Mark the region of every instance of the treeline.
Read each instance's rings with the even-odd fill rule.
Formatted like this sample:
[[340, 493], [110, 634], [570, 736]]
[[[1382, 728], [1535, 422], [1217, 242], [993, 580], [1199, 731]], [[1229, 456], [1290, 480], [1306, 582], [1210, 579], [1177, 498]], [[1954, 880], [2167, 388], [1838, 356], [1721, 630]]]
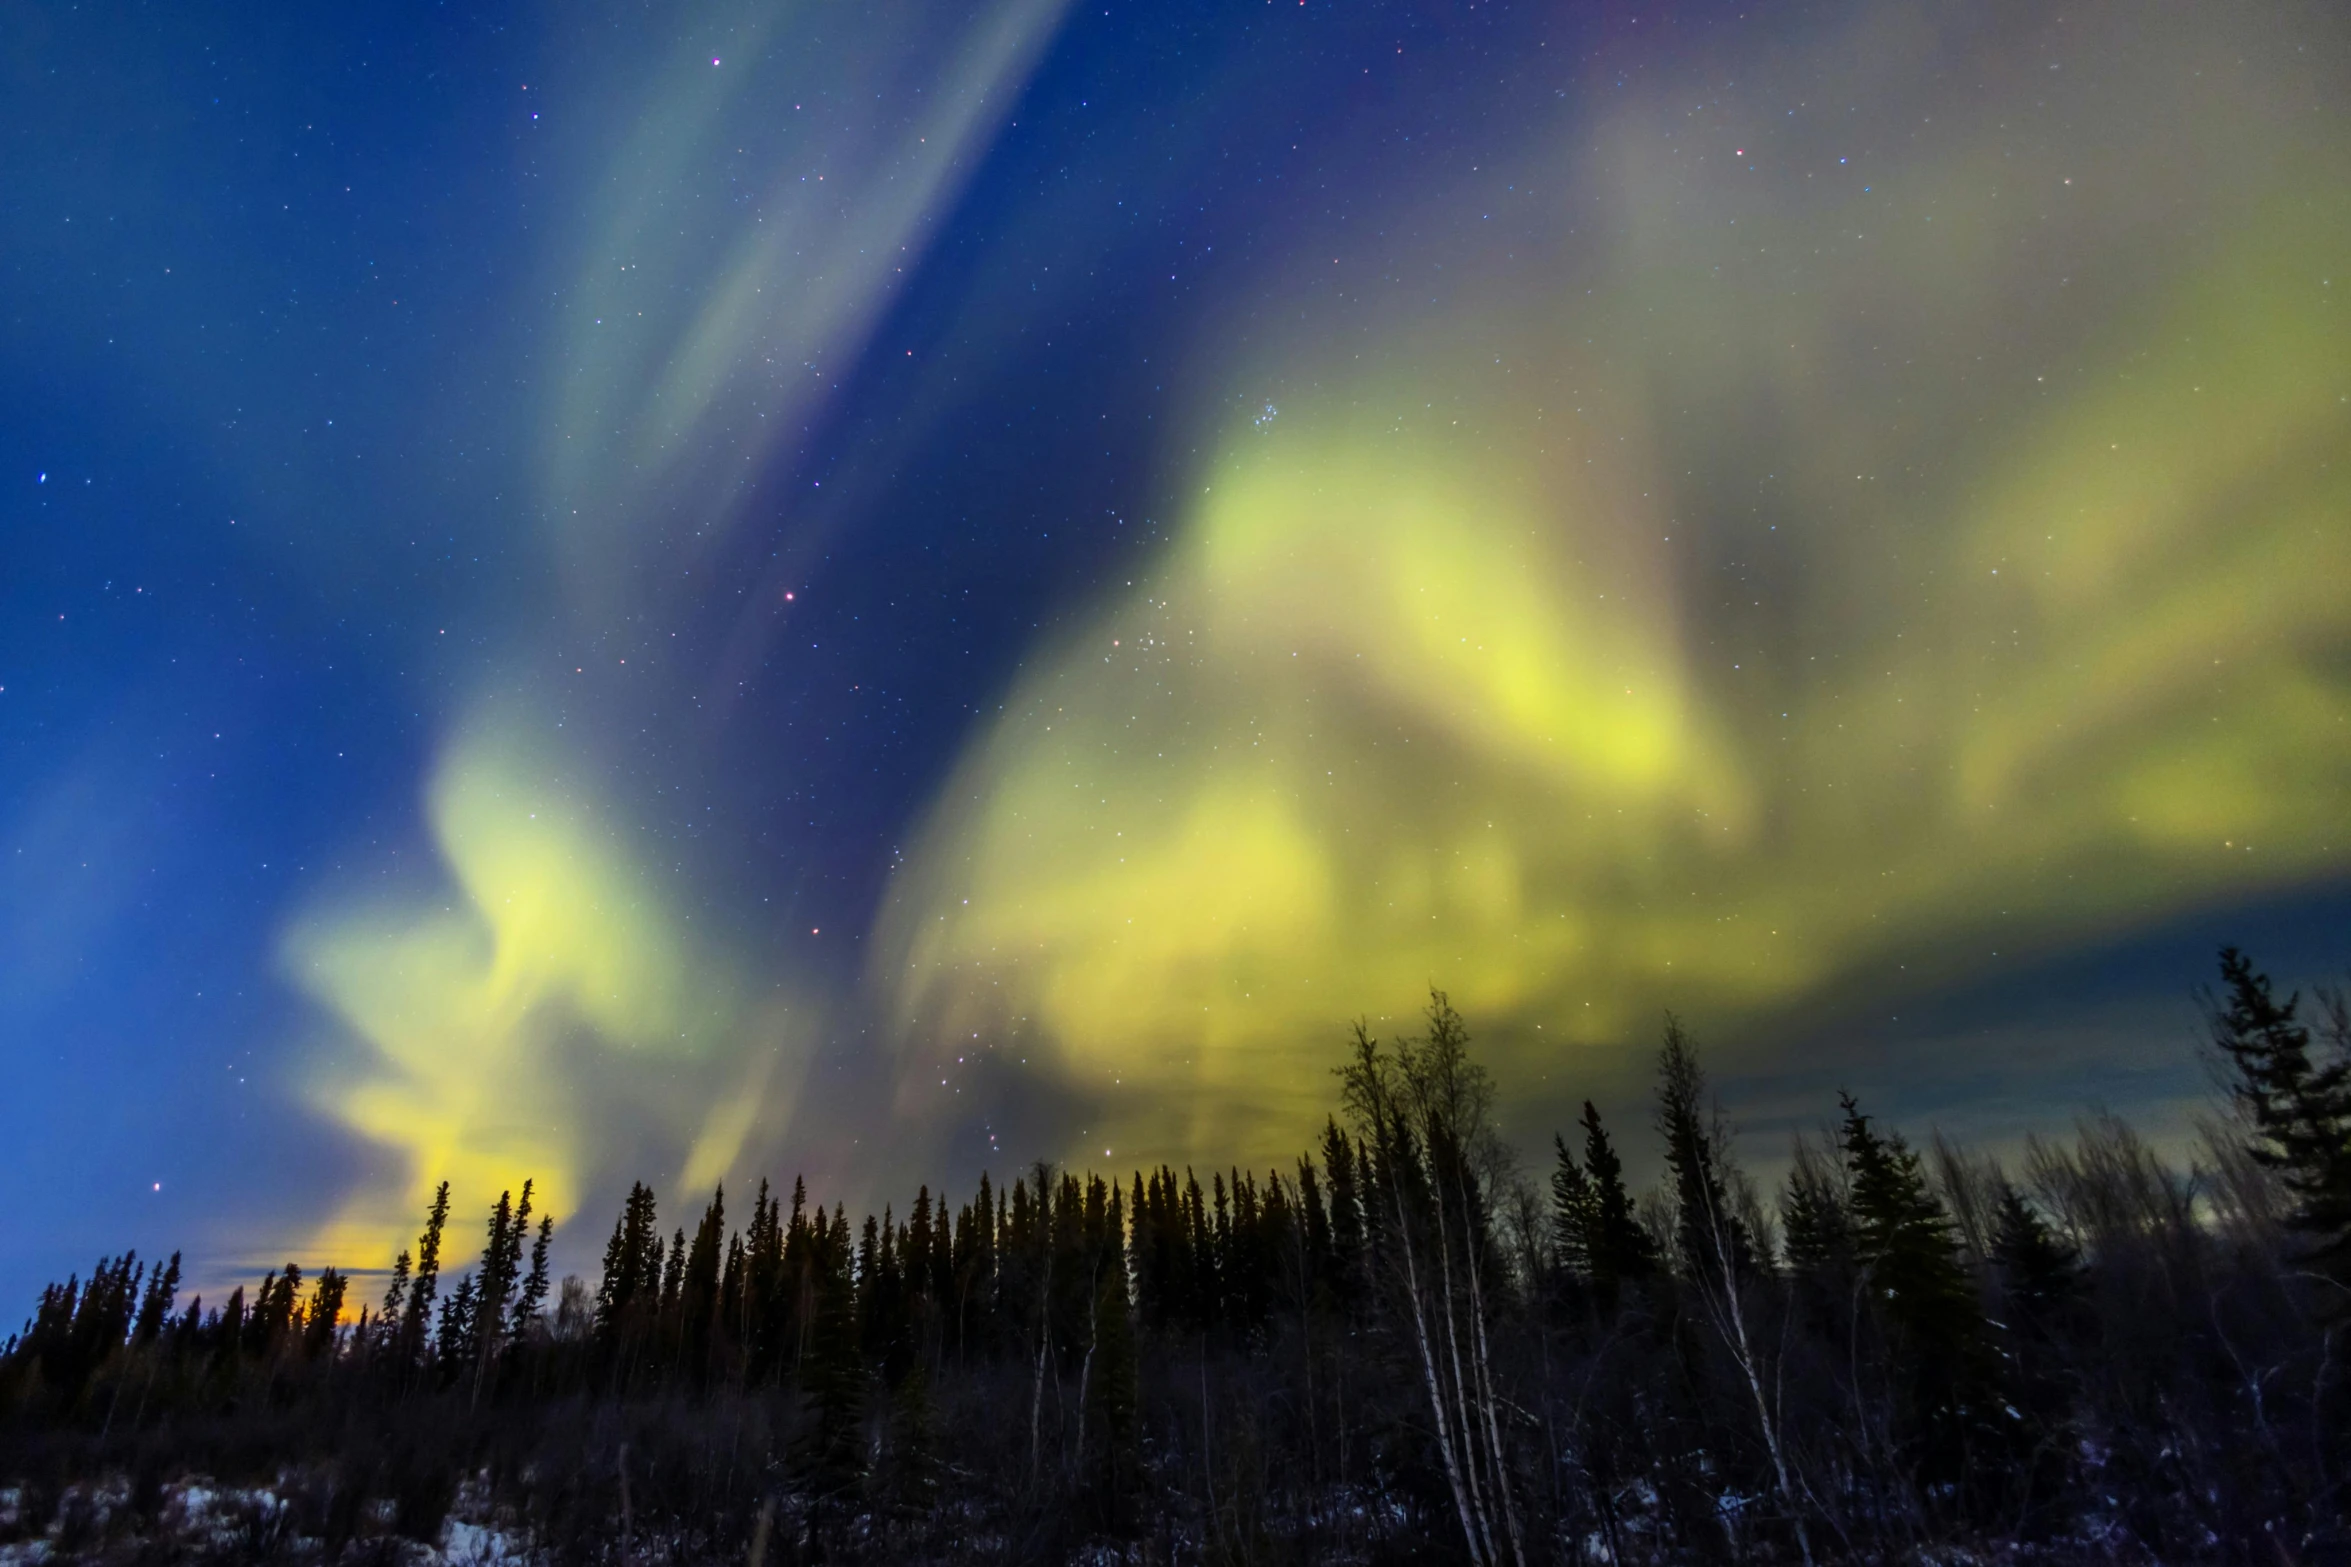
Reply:
[[1847, 1095], [1768, 1195], [1746, 1172], [1690, 1038], [1667, 1019], [1650, 1122], [1666, 1175], [1637, 1193], [1594, 1105], [1530, 1180], [1496, 1132], [1493, 1086], [1442, 993], [1419, 1036], [1385, 1043], [1356, 1028], [1317, 1147], [1284, 1169], [1084, 1175], [1042, 1167], [862, 1219], [760, 1186], [740, 1223], [721, 1194], [665, 1237], [653, 1192], [635, 1186], [611, 1229], [598, 1281], [549, 1281], [550, 1222], [532, 1223], [532, 1187], [498, 1199], [477, 1261], [449, 1285], [447, 1186], [379, 1299], [347, 1313], [343, 1276], [288, 1266], [215, 1309], [177, 1305], [179, 1266], [117, 1258], [50, 1290], [0, 1358], [0, 1476], [18, 1483], [17, 1533], [57, 1532], [75, 1480], [130, 1475], [128, 1517], [174, 1472], [266, 1476], [287, 1495], [275, 1551], [386, 1555], [465, 1505], [558, 1560], [1393, 1560], [1434, 1555], [1474, 1563], [2015, 1559], [2342, 1561], [2351, 1418], [2342, 1369], [2351, 1314], [2351, 1016], [2336, 996], [2306, 1014], [2231, 950], [2210, 1003], [2214, 1063], [2226, 1085], [2192, 1164], [2170, 1164], [2120, 1121], [2096, 1116], [2008, 1167], [1937, 1138], [1915, 1147]]

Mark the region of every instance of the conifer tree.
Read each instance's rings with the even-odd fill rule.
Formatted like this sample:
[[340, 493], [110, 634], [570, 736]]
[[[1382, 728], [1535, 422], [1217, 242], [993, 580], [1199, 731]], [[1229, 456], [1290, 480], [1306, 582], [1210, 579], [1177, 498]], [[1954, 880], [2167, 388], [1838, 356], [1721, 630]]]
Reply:
[[1354, 1148], [1334, 1116], [1329, 1116], [1322, 1136], [1322, 1165], [1329, 1194], [1333, 1291], [1341, 1308], [1353, 1311], [1360, 1302], [1364, 1277], [1364, 1241], [1362, 1191], [1357, 1181]]
[[928, 1375], [917, 1363], [896, 1384], [889, 1396], [883, 1464], [875, 1477], [874, 1489], [890, 1512], [917, 1529], [931, 1518], [938, 1505], [942, 1466], [939, 1460], [937, 1418]]
[[1088, 1397], [1102, 1455], [1100, 1473], [1115, 1502], [1130, 1484], [1138, 1456], [1136, 1441], [1136, 1414], [1139, 1396], [1139, 1363], [1125, 1269], [1114, 1264], [1101, 1269], [1096, 1295]]
[[241, 1322], [240, 1348], [248, 1358], [259, 1354], [267, 1348], [276, 1299], [277, 1274], [265, 1274], [256, 1286], [252, 1299], [246, 1303]]
[[943, 1188], [934, 1200], [932, 1215], [931, 1254], [926, 1290], [930, 1304], [933, 1360], [945, 1352], [945, 1315], [955, 1294], [957, 1261], [951, 1201]]
[[243, 1347], [247, 1317], [244, 1289], [241, 1285], [234, 1288], [216, 1321], [208, 1321], [207, 1326], [213, 1335], [215, 1356], [218, 1360], [234, 1363]]
[[181, 1276], [181, 1255], [174, 1251], [164, 1269], [150, 1273], [136, 1317], [135, 1342], [143, 1346], [156, 1342], [169, 1318]]
[[735, 1298], [733, 1330], [744, 1351], [746, 1375], [756, 1383], [773, 1374], [781, 1336], [783, 1277], [783, 1224], [779, 1206], [764, 1178], [755, 1197], [753, 1218], [746, 1235], [740, 1294]]
[[444, 1383], [455, 1383], [474, 1367], [476, 1303], [477, 1288], [473, 1274], [469, 1272], [461, 1276], [457, 1287], [442, 1299], [435, 1345], [440, 1375]]
[[1651, 1278], [1661, 1264], [1657, 1249], [1647, 1230], [1640, 1223], [1624, 1177], [1622, 1164], [1595, 1105], [1587, 1099], [1578, 1123], [1584, 1132], [1583, 1172], [1589, 1184], [1591, 1227], [1586, 1238], [1585, 1251], [1595, 1292], [1610, 1305], [1623, 1283]]
[[2277, 1002], [2269, 979], [2233, 946], [2220, 952], [2223, 996], [2207, 1008], [2213, 1042], [2234, 1075], [2230, 1087], [2251, 1129], [2248, 1151], [2256, 1162], [2273, 1173], [2291, 1199], [2287, 1223], [2305, 1238], [2303, 1261], [2318, 1276], [2338, 1287], [2326, 1293], [2324, 1309], [2335, 1316], [2351, 1312], [2351, 1040], [2338, 1039], [2331, 1060], [2313, 1060], [2311, 1032], [2298, 1018], [2298, 994]]
[[812, 1319], [802, 1381], [814, 1407], [814, 1419], [797, 1453], [795, 1465], [821, 1516], [836, 1511], [855, 1495], [864, 1471], [864, 1449], [858, 1435], [864, 1408], [864, 1377], [859, 1350], [860, 1328], [856, 1288], [851, 1269], [852, 1241], [845, 1213], [837, 1206], [828, 1225], [819, 1209], [811, 1250]]
[[1335, 1304], [1336, 1247], [1329, 1213], [1313, 1158], [1303, 1155], [1297, 1160], [1296, 1188], [1298, 1192], [1300, 1249], [1304, 1258], [1307, 1300], [1301, 1303], [1326, 1310]]
[[532, 1249], [530, 1270], [515, 1302], [509, 1331], [511, 1339], [520, 1342], [537, 1319], [550, 1289], [549, 1258], [553, 1226], [552, 1216], [544, 1216], [541, 1221]]
[[472, 1363], [471, 1396], [477, 1401], [496, 1357], [504, 1345], [508, 1309], [520, 1270], [521, 1244], [531, 1207], [532, 1183], [526, 1179], [518, 1209], [510, 1192], [502, 1191], [490, 1217], [485, 1248], [476, 1278], [467, 1325], [472, 1336], [467, 1350]]
[[1678, 1018], [1668, 1013], [1659, 1058], [1657, 1119], [1670, 1175], [1675, 1211], [1675, 1243], [1685, 1270], [1694, 1278], [1713, 1272], [1735, 1278], [1752, 1274], [1757, 1263], [1752, 1239], [1733, 1204], [1719, 1145], [1720, 1137], [1694, 1047]]
[[963, 1359], [973, 1347], [969, 1339], [977, 1324], [984, 1324], [993, 1305], [998, 1283], [996, 1199], [987, 1171], [979, 1176], [969, 1226], [959, 1226], [956, 1311], [958, 1359]]
[[78, 1389], [95, 1374], [122, 1343], [132, 1323], [142, 1270], [133, 1251], [116, 1258], [101, 1257], [66, 1317], [61, 1354], [52, 1360], [52, 1372], [63, 1387]]
[[206, 1332], [206, 1321], [201, 1294], [192, 1298], [187, 1310], [168, 1331], [176, 1342], [175, 1347], [183, 1354], [191, 1355], [200, 1347]]
[[1879, 1135], [1848, 1092], [1839, 1096], [1845, 1116], [1840, 1135], [1850, 1180], [1854, 1246], [1869, 1283], [1872, 1302], [1888, 1325], [1908, 1418], [1921, 1435], [1930, 1472], [1947, 1476], [1963, 1462], [1968, 1422], [1979, 1414], [1991, 1381], [1984, 1354], [1982, 1313], [1948, 1215], [1930, 1188], [1919, 1157], [1898, 1135]]
[[1657, 1124], [1665, 1142], [1675, 1209], [1674, 1242], [1695, 1297], [1744, 1383], [1801, 1559], [1810, 1567], [1813, 1559], [1804, 1501], [1792, 1471], [1779, 1402], [1770, 1392], [1782, 1373], [1753, 1302], [1764, 1272], [1752, 1234], [1731, 1199], [1733, 1184], [1739, 1177], [1728, 1152], [1729, 1129], [1709, 1094], [1695, 1046], [1674, 1016], [1668, 1012], [1658, 1060]]
[[410, 1252], [404, 1247], [396, 1257], [376, 1320], [379, 1343], [376, 1347], [388, 1360], [398, 1362], [406, 1319], [406, 1304], [412, 1265]]
[[1788, 1272], [1801, 1284], [1836, 1289], [1855, 1260], [1851, 1213], [1836, 1169], [1830, 1166], [1811, 1142], [1799, 1138], [1782, 1190], [1779, 1204]]
[[244, 1326], [243, 1348], [248, 1356], [256, 1356], [266, 1353], [270, 1348], [277, 1329], [284, 1315], [279, 1306], [280, 1276], [266, 1273], [260, 1281], [248, 1306]]
[[683, 1287], [687, 1254], [687, 1241], [682, 1226], [675, 1230], [665, 1258], [659, 1269], [659, 1318], [664, 1327], [674, 1333]]
[[881, 1300], [881, 1232], [879, 1220], [870, 1213], [865, 1218], [855, 1257], [854, 1283], [860, 1341], [864, 1357], [877, 1360], [882, 1350], [884, 1329]]
[[1591, 1234], [1595, 1226], [1596, 1201], [1590, 1180], [1560, 1135], [1554, 1134], [1556, 1160], [1550, 1181], [1553, 1258], [1555, 1265], [1565, 1277], [1579, 1283], [1589, 1280], [1591, 1269]]
[[80, 1386], [71, 1366], [73, 1324], [81, 1296], [79, 1275], [75, 1273], [63, 1285], [44, 1285], [34, 1317], [22, 1335], [21, 1350], [24, 1358], [36, 1365], [45, 1379], [58, 1386], [68, 1397]]
[[271, 1353], [286, 1341], [295, 1326], [302, 1271], [296, 1263], [288, 1262], [280, 1274], [265, 1277], [258, 1288], [245, 1325], [245, 1346], [248, 1353], [258, 1356]]
[[315, 1285], [303, 1327], [305, 1352], [314, 1357], [328, 1351], [334, 1344], [347, 1291], [348, 1278], [331, 1266], [323, 1269]]
[[654, 1193], [641, 1183], [633, 1183], [606, 1249], [604, 1264], [597, 1294], [595, 1319], [598, 1334], [610, 1347], [635, 1334], [653, 1314], [660, 1285], [661, 1257]]
[[1189, 1166], [1181, 1190], [1176, 1191], [1169, 1171], [1174, 1268], [1172, 1287], [1177, 1319], [1189, 1330], [1206, 1334], [1215, 1323], [1217, 1254], [1205, 1194]]
[[901, 1298], [897, 1313], [908, 1351], [917, 1363], [928, 1357], [935, 1260], [931, 1196], [927, 1184], [920, 1188], [908, 1222], [901, 1234]]
[[718, 1325], [720, 1274], [724, 1236], [724, 1200], [723, 1187], [717, 1188], [686, 1252], [679, 1287], [679, 1336], [681, 1364], [698, 1380], [709, 1373], [712, 1336]]
[[2014, 1187], [2003, 1182], [1995, 1208], [1992, 1259], [2011, 1317], [2037, 1331], [2049, 1329], [2079, 1295], [2081, 1266], [2078, 1254], [2061, 1240], [2031, 1203]]
[[422, 1359], [438, 1287], [441, 1242], [449, 1210], [449, 1183], [445, 1180], [439, 1183], [418, 1243], [413, 1273], [410, 1277], [402, 1315], [397, 1354], [401, 1365], [415, 1364]]
[[121, 1344], [132, 1323], [142, 1270], [133, 1252], [118, 1257], [100, 1256], [86, 1285], [73, 1275], [62, 1285], [45, 1286], [35, 1318], [28, 1324], [21, 1346], [25, 1358], [38, 1364], [44, 1380], [67, 1407]]
[[1155, 1171], [1147, 1188], [1141, 1171], [1132, 1172], [1128, 1208], [1131, 1220], [1127, 1243], [1127, 1265], [1136, 1313], [1146, 1323], [1152, 1322], [1160, 1280], [1157, 1273], [1156, 1197], [1159, 1182]]
[[1994, 1206], [1991, 1260], [2002, 1303], [2000, 1315], [2009, 1374], [2002, 1410], [2015, 1429], [2013, 1442], [2029, 1492], [2052, 1496], [2062, 1485], [2065, 1452], [2074, 1445], [2068, 1429], [2074, 1390], [2065, 1368], [2066, 1349], [2079, 1303], [2082, 1267], [2077, 1253], [2057, 1236], [2028, 1199], [2004, 1181]]
[[1211, 1192], [1213, 1221], [1207, 1235], [1204, 1250], [1210, 1262], [1203, 1275], [1214, 1286], [1203, 1302], [1203, 1317], [1208, 1324], [1220, 1329], [1229, 1327], [1234, 1317], [1234, 1297], [1237, 1285], [1232, 1232], [1232, 1201], [1221, 1172], [1212, 1172]]

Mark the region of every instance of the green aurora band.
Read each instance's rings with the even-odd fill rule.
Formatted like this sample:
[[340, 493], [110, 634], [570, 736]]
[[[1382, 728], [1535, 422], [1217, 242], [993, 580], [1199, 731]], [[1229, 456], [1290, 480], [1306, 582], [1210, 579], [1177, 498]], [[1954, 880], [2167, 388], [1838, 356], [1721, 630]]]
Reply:
[[[1036, 1152], [1116, 1163], [1282, 1157], [1312, 1133], [1346, 1018], [1409, 1016], [1433, 980], [1475, 1021], [1524, 1111], [1644, 1049], [1663, 1006], [1730, 1040], [1881, 984], [1964, 983], [1994, 946], [2081, 947], [2205, 906], [2341, 877], [2351, 716], [2351, 149], [2323, 126], [2343, 20], [2318, 8], [2025, 11], [1875, 5], [1750, 50], [1569, 62], [1522, 133], [1439, 188], [1366, 174], [1347, 205], [1298, 214], [1203, 321], [1183, 376], [1191, 417], [1161, 451], [1173, 533], [1156, 557], [1031, 656], [942, 786], [886, 896], [860, 981], [751, 963], [636, 854], [626, 806], [599, 796], [598, 713], [571, 696], [572, 644], [692, 602], [775, 442], [855, 357], [1060, 17], [1030, 0], [939, 30], [880, 24], [785, 57], [859, 83], [826, 129], [769, 114], [799, 90], [750, 92], [690, 48], [662, 66], [568, 252], [561, 363], [536, 417], [537, 509], [568, 600], [454, 719], [425, 793], [447, 893], [387, 900], [326, 888], [281, 942], [287, 970], [346, 1038], [320, 1045], [311, 1101], [386, 1159], [316, 1239], [337, 1259], [382, 1256], [444, 1174], [467, 1212], [530, 1174], [555, 1214], [647, 1172], [678, 1193], [750, 1177], [807, 1122], [806, 1077], [829, 1029], [888, 1050], [903, 1147], [1008, 1089], [1074, 1110]], [[684, 172], [739, 156], [763, 206], [694, 205]], [[1002, 340], [1014, 287], [999, 275], [963, 335]], [[769, 42], [821, 19], [740, 8]], [[914, 85], [928, 118], [854, 106]], [[971, 391], [922, 385], [914, 422]]]
[[1204, 436], [1179, 537], [1157, 565], [1029, 669], [946, 791], [901, 883], [875, 973], [910, 1041], [901, 1100], [913, 1112], [972, 1041], [1015, 1040], [1100, 1106], [1080, 1157], [1279, 1156], [1320, 1113], [1341, 1020], [1359, 1011], [1407, 1019], [1433, 979], [1494, 1036], [1505, 1081], [1521, 1087], [1580, 1047], [1641, 1046], [1664, 1005], [1737, 1030], [1904, 963], [1916, 978], [1961, 976], [1990, 946], [2087, 941], [2185, 909], [2339, 872], [2351, 763], [2351, 387], [2350, 148], [2308, 140], [2324, 86], [2243, 15], [2168, 9], [2160, 33], [2119, 12], [2010, 27], [1891, 7], [1762, 60], [1705, 59], [1556, 125], [1450, 192], [1301, 250], [1246, 346], [1201, 373]]

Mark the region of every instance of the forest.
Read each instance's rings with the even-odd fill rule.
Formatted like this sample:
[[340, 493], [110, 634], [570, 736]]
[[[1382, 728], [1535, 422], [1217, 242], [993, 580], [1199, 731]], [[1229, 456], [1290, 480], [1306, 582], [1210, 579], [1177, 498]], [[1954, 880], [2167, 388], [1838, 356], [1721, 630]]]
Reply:
[[[2285, 996], [2233, 949], [2205, 999], [2215, 1091], [2193, 1152], [2167, 1156], [2119, 1119], [2092, 1113], [2005, 1164], [1932, 1134], [1915, 1143], [1845, 1094], [1769, 1191], [1748, 1173], [1694, 1040], [1665, 1019], [1646, 1124], [1609, 1126], [1588, 1102], [1532, 1171], [1497, 1132], [1497, 1086], [1442, 992], [1411, 1037], [1381, 1040], [1359, 1025], [1335, 1056], [1331, 1115], [1286, 1168], [1088, 1173], [1039, 1166], [855, 1220], [804, 1191], [719, 1192], [674, 1222], [640, 1183], [612, 1224], [599, 1277], [550, 1279], [551, 1231], [526, 1182], [478, 1222], [451, 1214], [446, 1186], [372, 1300], [334, 1269], [285, 1268], [216, 1304], [182, 1299], [180, 1261], [114, 1256], [49, 1289], [0, 1354], [0, 1561], [255, 1561], [1364, 1563], [2333, 1562], [2351, 1560], [2343, 1481], [2351, 1455], [2351, 1011], [2342, 995]], [[1666, 1173], [1651, 1190], [1629, 1188], [1620, 1148], [1653, 1137]]]

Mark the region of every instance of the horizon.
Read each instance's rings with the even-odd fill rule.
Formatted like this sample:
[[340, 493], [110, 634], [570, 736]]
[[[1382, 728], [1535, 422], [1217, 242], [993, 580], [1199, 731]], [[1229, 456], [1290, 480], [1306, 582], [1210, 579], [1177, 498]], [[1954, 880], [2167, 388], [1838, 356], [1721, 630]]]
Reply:
[[[2006, 1138], [1974, 1138], [1936, 1123], [1912, 1127], [1882, 1112], [1866, 1095], [1857, 1096], [1860, 1107], [1883, 1132], [1923, 1152], [1944, 1143], [2014, 1180], [2025, 1180], [2019, 1164], [2036, 1143], [2062, 1147], [2085, 1127], [2108, 1117], [2118, 1122], [2170, 1168], [2191, 1181], [2206, 1169], [2211, 1134], [2227, 1136], [2236, 1119], [2227, 1083], [2212, 1077], [2201, 1099], [2185, 1098], [2161, 1102], [2175, 1117], [2150, 1123], [2119, 1114], [2101, 1100], [2084, 1100], [2062, 1122], [2041, 1119]], [[387, 1280], [413, 1249], [413, 1234], [397, 1243], [398, 1258], [387, 1255], [380, 1265], [340, 1258], [231, 1259], [184, 1256], [178, 1247], [138, 1260], [158, 1268], [167, 1257], [182, 1269], [179, 1294], [191, 1311], [211, 1298], [215, 1314], [230, 1293], [267, 1280], [290, 1264], [300, 1268], [306, 1290], [328, 1269], [352, 1284]], [[1723, 1115], [1732, 1139], [1721, 1152], [1728, 1166], [1752, 1180], [1765, 1212], [1784, 1220], [1785, 1186], [1797, 1140], [1807, 1140], [1816, 1148], [1835, 1148], [1836, 1096], [1850, 1091], [1841, 1085], [1810, 1117], [1794, 1112], [1764, 1123], [1786, 1133], [1786, 1145], [1759, 1147], [1737, 1103], [1726, 1100], [1717, 1081], [1710, 1098]], [[1276, 1182], [1290, 1179], [1284, 1172], [1297, 1160], [1314, 1160], [1321, 1132], [1302, 1137], [1294, 1155], [1276, 1157], [1271, 1165], [1215, 1161], [1171, 1166], [1159, 1160], [1123, 1172], [1106, 1148], [1102, 1162], [1037, 1160], [1006, 1165], [1002, 1182], [990, 1166], [966, 1174], [965, 1201], [986, 1181], [1003, 1202], [1013, 1188], [1042, 1173], [1055, 1178], [1074, 1177], [1084, 1186], [1105, 1179], [1116, 1189], [1174, 1169], [1190, 1180], [1203, 1168], [1213, 1181], [1269, 1173]], [[1651, 1122], [1655, 1086], [1645, 1083], [1634, 1098], [1600, 1109], [1613, 1131], [1630, 1186], [1637, 1195], [1664, 1201], [1673, 1185]], [[857, 1222], [888, 1221], [901, 1196], [908, 1217], [925, 1197], [936, 1214], [944, 1214], [956, 1195], [952, 1184], [916, 1181], [913, 1194], [871, 1194], [856, 1202], [820, 1189], [807, 1192], [811, 1213], [854, 1211]], [[594, 1215], [574, 1214], [577, 1236], [554, 1230], [551, 1277], [595, 1285], [603, 1270], [566, 1265], [594, 1255], [601, 1228]], [[646, 1186], [674, 1229], [724, 1200], [724, 1181], [706, 1190]], [[781, 1204], [785, 1193], [806, 1188], [806, 1172], [795, 1172], [788, 1181], [770, 1173], [750, 1172], [734, 1194], [738, 1209], [748, 1191]], [[1538, 1137], [1532, 1150], [1516, 1139], [1503, 1149], [1515, 1180], [1534, 1187], [1549, 1152]], [[520, 1182], [501, 1187], [494, 1198], [485, 1190], [469, 1208], [457, 1191], [449, 1191], [449, 1218], [454, 1221], [509, 1201], [532, 1177], [525, 1175]], [[2279, 987], [2310, 1021], [2340, 985], [2310, 991]], [[455, 1251], [444, 1259], [444, 1271], [459, 1279], [474, 1271], [461, 1238]], [[337, 1320], [346, 1325], [357, 1323], [371, 1303], [363, 1297], [347, 1301]], [[2198, 1068], [2210, 1074], [2222, 1064], [2202, 1042], [2194, 1052]], [[1335, 1125], [1342, 1116], [1334, 1098], [1326, 1119]], [[741, 1231], [739, 1211], [727, 1222], [730, 1236]], [[2210, 1014], [2199, 1010], [2196, 1020], [2200, 1028], [2210, 1028]], [[1507, 1085], [1495, 1084], [1507, 1105]], [[95, 1260], [103, 1266], [111, 1257], [103, 1253]], [[1560, 1136], [1566, 1128], [1553, 1128], [1548, 1136]], [[466, 1233], [461, 1223], [454, 1239]]]
[[1352, 1018], [1409, 1031], [1427, 988], [1451, 993], [1500, 1089], [1499, 1127], [1531, 1167], [1588, 1096], [1619, 1126], [1637, 1185], [1656, 1178], [1642, 1112], [1660, 1017], [1688, 1021], [1759, 1179], [1849, 1086], [1886, 1126], [2001, 1153], [2106, 1108], [2178, 1153], [2211, 1094], [2197, 998], [2227, 944], [2303, 994], [2351, 974], [2351, 416], [2349, 23], [2339, 11], [1978, 13], [1949, 5], [1529, 9], [888, 4], [819, 15], [732, 0], [692, 16], [333, 13], [204, 4], [140, 22], [43, 5], [0, 51], [13, 298], [0, 349], [0, 1027], [10, 1079], [0, 1309], [129, 1246], [229, 1288], [280, 1264], [385, 1267], [444, 1178], [462, 1216], [537, 1178], [563, 1272], [585, 1272], [630, 1182], [655, 1180], [665, 1210], [793, 1168], [856, 1213], [988, 1168], [1264, 1167], [1312, 1146]]

